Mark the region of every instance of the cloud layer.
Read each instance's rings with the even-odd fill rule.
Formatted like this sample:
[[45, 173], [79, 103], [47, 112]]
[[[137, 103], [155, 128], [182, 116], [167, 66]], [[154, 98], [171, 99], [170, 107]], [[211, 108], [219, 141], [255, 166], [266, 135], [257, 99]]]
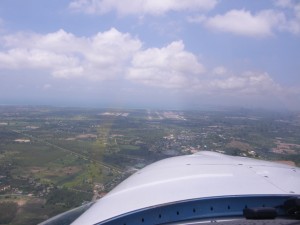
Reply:
[[110, 80], [118, 82], [122, 80], [136, 84], [165, 89], [171, 89], [183, 92], [195, 93], [197, 95], [203, 94], [250, 95], [280, 94], [284, 90], [266, 73], [249, 72], [235, 73], [222, 66], [218, 66], [210, 70], [205, 67], [193, 53], [186, 50], [183, 41], [174, 41], [161, 48], [144, 48], [142, 41], [134, 37], [127, 33], [122, 33], [114, 28], [90, 37], [79, 37], [61, 30], [43, 35], [35, 33], [20, 33], [13, 35], [8, 35], [1, 38], [2, 48], [0, 52], [0, 70], [12, 70], [21, 73], [23, 69], [37, 70], [41, 71], [40, 74], [49, 74], [58, 79], [75, 79], [80, 78], [89, 81], [102, 82], [106, 80]]
[[21, 33], [16, 35], [3, 36], [2, 41], [7, 50], [0, 52], [0, 68], [15, 69], [29, 68], [30, 69], [43, 69], [49, 71], [53, 76], [62, 78], [85, 77], [89, 79], [100, 80], [110, 79], [123, 73], [128, 63], [131, 59], [133, 54], [140, 49], [142, 44], [139, 40], [132, 37], [126, 33], [122, 33], [113, 28], [105, 32], [97, 34], [91, 37], [78, 37], [62, 30], [44, 35], [36, 34], [25, 34]]
[[258, 37], [270, 36], [273, 32], [273, 29], [285, 20], [284, 14], [270, 10], [265, 10], [260, 12], [256, 14], [251, 14], [251, 12], [244, 10], [232, 10], [222, 15], [217, 15], [213, 17], [205, 19], [205, 26], [209, 28], [214, 30], [233, 33], [239, 35]]
[[277, 32], [281, 32], [286, 31], [300, 36], [300, 3], [296, 3], [288, 0], [278, 0], [273, 2], [277, 8], [275, 9], [267, 9], [258, 11], [254, 13], [248, 10], [242, 9], [233, 9], [228, 11], [223, 14], [219, 14], [208, 17], [202, 14], [195, 16], [190, 16], [188, 19], [189, 22], [202, 24], [207, 28], [214, 31], [231, 33], [237, 35], [260, 38], [263, 37], [273, 36]]
[[132, 62], [127, 77], [128, 79], [148, 85], [155, 86], [170, 88], [183, 88], [191, 85], [194, 79], [201, 75], [205, 70], [203, 65], [199, 63], [196, 57], [191, 53], [184, 50], [184, 45], [182, 41], [173, 42], [167, 46], [160, 49], [158, 48], [152, 48], [138, 52], [133, 56]]
[[203, 14], [203, 13], [213, 10], [219, 2], [216, 0], [184, 0], [186, 1], [174, 0], [163, 1], [157, 0], [125, 0], [121, 1], [117, 0], [73, 0], [69, 5], [69, 7], [72, 11], [81, 12], [88, 14], [98, 14], [102, 15], [111, 12], [115, 12], [121, 16], [132, 15], [140, 16], [149, 15], [156, 16], [165, 14], [173, 11], [178, 12], [187, 11], [195, 14], [187, 19], [190, 22], [196, 22], [211, 30], [221, 32], [227, 32], [232, 34], [259, 38], [272, 36], [277, 32], [289, 32], [300, 36], [300, 2], [289, 0], [273, 0], [274, 7], [271, 9], [265, 9], [255, 12], [244, 9], [232, 9], [222, 14], [218, 14], [214, 15], [212, 12], [210, 16]]
[[186, 1], [178, 0], [169, 0], [165, 1], [157, 0], [121, 0], [123, 1], [115, 0], [74, 0], [70, 3], [69, 8], [75, 11], [83, 12], [89, 14], [103, 14], [107, 13], [111, 11], [115, 11], [121, 15], [130, 15], [128, 14], [137, 15], [143, 15], [147, 14], [154, 15], [160, 15], [166, 13], [170, 11], [184, 11], [211, 10], [217, 4], [217, 0], [184, 0]]

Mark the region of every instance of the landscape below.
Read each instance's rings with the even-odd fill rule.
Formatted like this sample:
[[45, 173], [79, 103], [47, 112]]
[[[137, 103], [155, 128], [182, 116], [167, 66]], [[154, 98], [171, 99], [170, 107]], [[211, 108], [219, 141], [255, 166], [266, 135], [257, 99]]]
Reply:
[[113, 109], [66, 108], [46, 107], [10, 106], [0, 106], [0, 224], [18, 225], [23, 224], [36, 224], [62, 212], [100, 198], [126, 178], [141, 168], [155, 161], [168, 157], [187, 154], [192, 154], [202, 150], [208, 150], [227, 154], [281, 162], [296, 166], [300, 166], [300, 112], [278, 112], [258, 110], [232, 109], [194, 111]]

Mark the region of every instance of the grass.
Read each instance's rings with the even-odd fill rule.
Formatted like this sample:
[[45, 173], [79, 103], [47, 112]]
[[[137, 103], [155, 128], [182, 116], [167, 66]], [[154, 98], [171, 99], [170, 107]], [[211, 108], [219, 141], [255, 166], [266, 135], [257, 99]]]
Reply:
[[21, 145], [17, 144], [10, 144], [5, 147], [7, 152], [18, 152], [18, 154], [15, 154], [13, 158], [14, 162], [18, 165], [23, 167], [32, 166], [43, 166], [48, 163], [57, 159], [57, 158], [64, 157], [65, 154], [63, 152], [48, 146], [41, 144], [38, 143], [34, 144], [29, 144], [25, 145], [25, 144]]
[[61, 180], [61, 184], [68, 188], [77, 188], [89, 190], [92, 188], [94, 183], [102, 183], [103, 181], [104, 175], [102, 166], [98, 164], [92, 163], [85, 165], [81, 172], [65, 179]]

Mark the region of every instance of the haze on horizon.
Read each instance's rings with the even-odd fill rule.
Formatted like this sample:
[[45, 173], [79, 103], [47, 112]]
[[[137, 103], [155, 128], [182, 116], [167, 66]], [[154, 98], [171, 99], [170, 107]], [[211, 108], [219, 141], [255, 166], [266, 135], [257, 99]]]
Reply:
[[0, 105], [13, 104], [108, 107], [158, 108], [193, 109], [209, 105], [216, 106], [236, 106], [256, 108], [300, 110], [300, 2], [296, 0], [268, 0], [264, 1], [220, 0], [171, 0], [167, 1], [151, 0], [54, 0], [50, 1], [30, 0], [26, 1], [4, 0], [0, 2]]

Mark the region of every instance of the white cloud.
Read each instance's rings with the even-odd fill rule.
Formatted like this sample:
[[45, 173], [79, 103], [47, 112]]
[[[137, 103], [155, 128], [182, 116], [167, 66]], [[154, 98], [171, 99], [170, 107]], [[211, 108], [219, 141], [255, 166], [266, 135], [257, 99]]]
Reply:
[[179, 42], [174, 42], [163, 48], [152, 48], [137, 52], [133, 57], [132, 62], [127, 74], [127, 79], [131, 81], [149, 86], [180, 90], [184, 92], [194, 93], [196, 95], [208, 94], [217, 95], [221, 95], [225, 94], [233, 96], [237, 96], [241, 95], [258, 96], [279, 95], [288, 90], [283, 88], [273, 80], [269, 74], [249, 71], [239, 74], [235, 74], [223, 66], [219, 66], [212, 69], [211, 73], [205, 70], [204, 66], [197, 60], [196, 56], [191, 53], [186, 51], [182, 42], [178, 41]]
[[101, 80], [110, 78], [121, 74], [134, 53], [140, 49], [142, 45], [140, 41], [132, 37], [128, 34], [123, 34], [113, 28], [107, 31], [88, 38], [84, 37], [77, 37], [62, 30], [44, 35], [36, 34], [21, 34], [4, 36], [1, 40], [7, 50], [0, 52], [0, 68], [13, 69], [20, 69], [24, 68], [37, 69], [45, 69], [50, 72], [53, 76], [66, 78], [77, 77], [86, 77], [90, 79]]
[[238, 35], [251, 37], [255, 37], [259, 38], [266, 37], [274, 35], [276, 31], [285, 32], [289, 32], [297, 35], [300, 34], [300, 2], [293, 1], [289, 0], [274, 0], [274, 5], [278, 8], [274, 9], [262, 10], [255, 13], [249, 11], [244, 9], [239, 10], [233, 9], [229, 11], [224, 14], [219, 14], [214, 16], [208, 17], [204, 15], [195, 15], [187, 17], [187, 21], [191, 23], [198, 23], [202, 24], [207, 28], [215, 31], [222, 32], [226, 32]]
[[287, 1], [279, 0], [274, 3], [278, 6], [286, 9], [286, 14], [288, 14], [285, 19], [282, 23], [278, 25], [278, 29], [282, 31], [287, 31], [292, 33], [298, 35], [300, 34], [300, 2], [296, 3], [292, 1]]
[[128, 72], [127, 77], [129, 80], [148, 85], [169, 88], [182, 88], [187, 87], [192, 84], [193, 80], [205, 71], [203, 65], [199, 63], [195, 55], [184, 50], [184, 44], [180, 41], [176, 41], [178, 42], [173, 42], [167, 46], [161, 49], [157, 48], [152, 48], [142, 51], [136, 53], [133, 58], [131, 67]]
[[[211, 94], [220, 95], [224, 94], [237, 95], [262, 95], [287, 92], [289, 90], [281, 88], [267, 73], [259, 73], [249, 72], [236, 75], [224, 66], [220, 66], [207, 70], [194, 54], [186, 50], [183, 41], [175, 41], [161, 48], [143, 48], [141, 41], [133, 37], [129, 34], [119, 32], [115, 29], [111, 29], [90, 37], [79, 37], [61, 30], [56, 32], [43, 35], [34, 33], [28, 34], [21, 33], [14, 35], [7, 35], [0, 38], [1, 44], [0, 49], [0, 69], [5, 70], [15, 70], [22, 74], [23, 69], [30, 69], [37, 77], [41, 70], [57, 78], [66, 78], [73, 79], [79, 77], [83, 79], [95, 81], [101, 81], [111, 79], [117, 83], [125, 80], [133, 84], [164, 89], [173, 89], [182, 93], [192, 92], [196, 96], [204, 94]], [[44, 86], [44, 89], [54, 89], [54, 87]]]
[[217, 91], [226, 93], [243, 94], [262, 95], [266, 93], [271, 94], [277, 93], [281, 91], [281, 87], [272, 79], [268, 73], [260, 73], [250, 71], [242, 73], [241, 75], [233, 75], [223, 78], [215, 78], [209, 81], [206, 88], [210, 91]]
[[42, 50], [38, 49], [21, 49], [18, 48], [9, 50], [5, 53], [0, 53], [0, 67], [3, 68], [19, 69], [24, 68], [37, 68], [35, 69], [44, 68], [51, 68], [54, 64], [56, 68], [64, 67], [66, 65], [72, 66], [76, 65], [76, 60], [75, 58], [57, 54], [55, 53]]
[[160, 15], [166, 13], [170, 11], [189, 11], [210, 10], [214, 8], [217, 3], [217, 0], [163, 0], [165, 1], [157, 0], [101, 0], [74, 0], [70, 3], [69, 8], [73, 10], [83, 12], [89, 14], [103, 14], [107, 13], [111, 11], [115, 11], [121, 15], [127, 15], [131, 14], [136, 15], [143, 15], [147, 14], [154, 15]]
[[204, 25], [209, 28], [213, 30], [232, 33], [239, 35], [255, 37], [264, 37], [269, 36], [273, 34], [273, 29], [280, 23], [285, 20], [284, 14], [273, 10], [263, 10], [256, 14], [252, 14], [251, 12], [244, 10], [231, 10], [223, 15], [217, 15], [213, 17], [204, 20]]

